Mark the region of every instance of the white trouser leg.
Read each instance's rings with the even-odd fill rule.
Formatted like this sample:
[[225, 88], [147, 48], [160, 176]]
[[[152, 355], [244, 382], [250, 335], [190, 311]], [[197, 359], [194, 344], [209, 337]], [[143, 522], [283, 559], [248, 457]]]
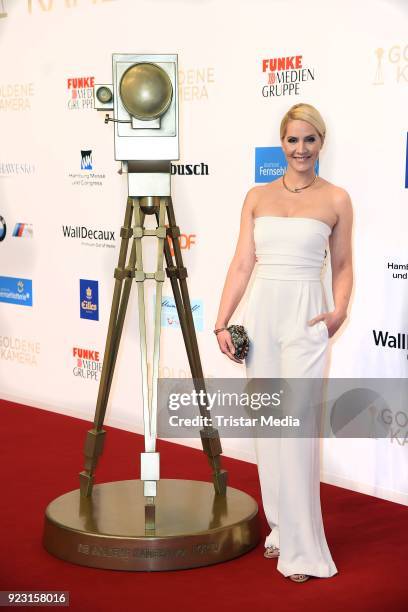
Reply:
[[[296, 573], [302, 573], [323, 577], [333, 576], [337, 571], [327, 545], [323, 526], [320, 502], [320, 438], [273, 438], [255, 438], [255, 445], [264, 510], [271, 532], [266, 539], [265, 546], [274, 545], [281, 549], [277, 569], [286, 576]], [[327, 356], [328, 340], [327, 330], [323, 322], [309, 328], [306, 321], [325, 310], [320, 284], [314, 282], [274, 281], [262, 280], [254, 285], [247, 307], [245, 322], [251, 341], [250, 355], [247, 361], [247, 376], [259, 378], [300, 378], [313, 379], [313, 398], [319, 395], [320, 379], [324, 374]], [[314, 417], [310, 412], [310, 396], [298, 394], [294, 409], [299, 415]]]
[[[261, 286], [257, 289], [254, 285], [248, 304], [245, 316], [244, 324], [250, 337], [251, 347], [246, 363], [246, 374], [248, 378], [278, 378], [280, 374], [280, 356], [281, 350], [278, 342], [273, 339], [268, 331], [270, 319], [270, 305], [267, 299], [260, 301], [258, 297], [258, 292], [264, 293]], [[258, 437], [254, 436], [254, 442], [263, 506], [266, 518], [271, 531], [265, 539], [265, 547], [272, 546], [279, 547], [279, 530], [278, 515], [280, 464], [280, 437]]]

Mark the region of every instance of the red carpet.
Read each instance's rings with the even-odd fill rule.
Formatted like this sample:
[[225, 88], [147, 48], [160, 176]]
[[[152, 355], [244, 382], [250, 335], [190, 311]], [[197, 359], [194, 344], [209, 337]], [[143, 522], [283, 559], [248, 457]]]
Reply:
[[[407, 529], [408, 509], [404, 506], [322, 483], [321, 493], [326, 535], [339, 574], [329, 579], [312, 579], [304, 584], [294, 584], [276, 571], [276, 560], [263, 559], [263, 541], [250, 553], [226, 563], [198, 569], [157, 573], [140, 573], [99, 570], [72, 565], [50, 556], [41, 546], [44, 511], [49, 502], [67, 491], [78, 488], [78, 473], [83, 467], [82, 447], [89, 422], [0, 400], [1, 416], [0, 457], [2, 472], [0, 590], [64, 590], [70, 592], [70, 609], [89, 612], [111, 610], [172, 610], [201, 612], [276, 611], [385, 611], [399, 612], [408, 609], [407, 575], [408, 565]], [[138, 478], [139, 452], [143, 449], [142, 436], [108, 427], [105, 450], [98, 467], [97, 482]], [[202, 452], [175, 444], [159, 441], [158, 448], [161, 454], [161, 477], [210, 480], [208, 463]], [[224, 457], [223, 464], [229, 472], [229, 484], [250, 494], [261, 504], [256, 465]], [[263, 537], [268, 530], [262, 513]]]

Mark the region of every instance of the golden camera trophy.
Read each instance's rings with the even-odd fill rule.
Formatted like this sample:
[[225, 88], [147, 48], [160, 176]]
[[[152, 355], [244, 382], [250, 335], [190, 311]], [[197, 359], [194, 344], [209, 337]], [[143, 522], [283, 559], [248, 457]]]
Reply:
[[[113, 84], [94, 85], [95, 107], [101, 111], [113, 111], [113, 118], [106, 114], [105, 123], [113, 122], [115, 141], [115, 159], [121, 161], [122, 171], [128, 177], [128, 196], [124, 218], [118, 264], [114, 271], [115, 284], [93, 426], [86, 435], [84, 469], [80, 474], [80, 488], [60, 496], [49, 504], [46, 510], [43, 543], [48, 552], [60, 558], [80, 565], [121, 570], [164, 570], [197, 567], [229, 560], [254, 548], [259, 540], [258, 508], [256, 502], [246, 493], [227, 486], [227, 472], [221, 468], [220, 456], [222, 452], [218, 431], [209, 424], [200, 429], [202, 445], [212, 470], [212, 483], [177, 479], [160, 479], [160, 457], [156, 449], [159, 358], [163, 283], [166, 275], [170, 280], [195, 389], [199, 393], [205, 386], [187, 285], [187, 271], [183, 264], [179, 241], [180, 230], [177, 225], [171, 195], [171, 160], [179, 160], [178, 83], [177, 55], [149, 55], [113, 54]], [[94, 480], [98, 459], [103, 451], [105, 435], [103, 425], [130, 293], [134, 280], [137, 284], [142, 380], [142, 400], [145, 451], [141, 455], [141, 479], [95, 484]], [[149, 394], [145, 300], [145, 284], [148, 280], [155, 283], [154, 329], [151, 392]], [[150, 236], [157, 240], [156, 270], [144, 271], [142, 239]], [[200, 414], [206, 417], [206, 404], [203, 398], [199, 405]], [[145, 227], [147, 218], [154, 219], [155, 228]]]

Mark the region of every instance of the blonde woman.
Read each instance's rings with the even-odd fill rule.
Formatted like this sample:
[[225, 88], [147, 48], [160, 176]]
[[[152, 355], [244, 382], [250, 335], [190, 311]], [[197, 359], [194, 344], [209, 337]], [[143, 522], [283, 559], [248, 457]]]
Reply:
[[[227, 326], [246, 289], [256, 263], [255, 277], [248, 298], [244, 322], [251, 342], [250, 351], [246, 360], [246, 373], [249, 378], [322, 378], [327, 364], [328, 342], [345, 321], [353, 283], [351, 242], [352, 222], [352, 206], [348, 192], [315, 174], [315, 164], [325, 140], [326, 128], [320, 113], [310, 104], [295, 104], [283, 117], [280, 130], [281, 144], [287, 160], [287, 169], [284, 176], [270, 183], [250, 189], [243, 204], [238, 242], [225, 282], [215, 328], [220, 350], [232, 360], [241, 363], [234, 355], [234, 348]], [[277, 570], [295, 582], [303, 582], [312, 577], [329, 577], [338, 573], [326, 541], [321, 513], [320, 494], [319, 438], [264, 438], [255, 438], [255, 445], [264, 511], [271, 531], [265, 542], [265, 558], [278, 558]], [[330, 247], [334, 309], [328, 310], [320, 275], [328, 241]]]

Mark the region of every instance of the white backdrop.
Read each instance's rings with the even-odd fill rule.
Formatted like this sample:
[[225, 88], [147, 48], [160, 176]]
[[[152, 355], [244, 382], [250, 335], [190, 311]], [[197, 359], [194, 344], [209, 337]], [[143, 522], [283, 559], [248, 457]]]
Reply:
[[[394, 0], [308, 0], [217, 0], [3, 0], [0, 4], [0, 130], [0, 210], [1, 296], [21, 278], [20, 293], [28, 290], [32, 281], [32, 306], [0, 301], [0, 385], [3, 398], [92, 420], [107, 328], [127, 187], [114, 159], [112, 125], [104, 125], [103, 114], [93, 111], [89, 83], [111, 83], [111, 53], [179, 53], [181, 164], [207, 164], [208, 175], [174, 175], [172, 187], [192, 301], [197, 299], [203, 331], [197, 331], [204, 371], [208, 377], [244, 377], [244, 368], [227, 360], [218, 350], [213, 330], [225, 275], [236, 244], [241, 206], [247, 190], [254, 184], [256, 147], [279, 147], [279, 122], [290, 105], [303, 100], [317, 106], [327, 123], [328, 135], [320, 160], [320, 175], [350, 192], [355, 209], [354, 248], [355, 285], [347, 324], [332, 342], [330, 375], [334, 377], [407, 377], [407, 350], [375, 345], [373, 332], [406, 333], [408, 279], [394, 277], [390, 265], [408, 264], [406, 240], [408, 209], [406, 200], [408, 44], [406, 2]], [[322, 446], [322, 481], [408, 504], [407, 423], [392, 440], [326, 440]], [[142, 424], [136, 293], [132, 295], [107, 415], [109, 424], [141, 432]], [[261, 60], [298, 55], [314, 77], [299, 83], [297, 94], [263, 97], [262, 88], [267, 82]], [[162, 330], [160, 375], [167, 377], [190, 376], [181, 333], [170, 316]], [[99, 321], [80, 318], [79, 279], [99, 281]], [[224, 439], [224, 454], [255, 462], [251, 440]], [[79, 225], [107, 231], [106, 239], [92, 241], [63, 235]], [[81, 169], [81, 151], [90, 151], [92, 169]], [[79, 349], [91, 351], [91, 360], [78, 362]], [[150, 289], [147, 303], [151, 321], [153, 294]], [[244, 299], [234, 321], [240, 322]], [[163, 296], [172, 295], [166, 280]]]

